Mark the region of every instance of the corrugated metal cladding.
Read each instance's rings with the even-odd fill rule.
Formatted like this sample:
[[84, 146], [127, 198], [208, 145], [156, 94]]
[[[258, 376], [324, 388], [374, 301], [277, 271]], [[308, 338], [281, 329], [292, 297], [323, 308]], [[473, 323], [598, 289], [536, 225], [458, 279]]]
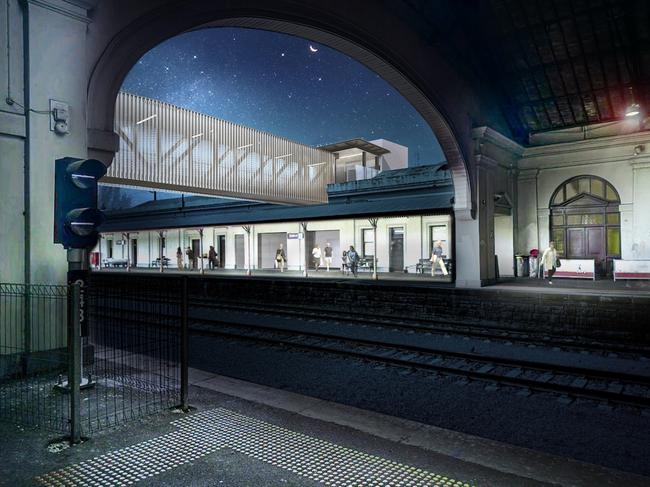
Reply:
[[333, 182], [334, 157], [332, 153], [290, 141], [286, 139], [152, 99], [120, 92], [116, 104], [115, 130], [120, 137], [120, 149], [102, 182], [132, 186], [148, 187], [196, 194], [217, 195], [263, 201], [296, 204], [310, 204], [327, 202], [327, 184]]

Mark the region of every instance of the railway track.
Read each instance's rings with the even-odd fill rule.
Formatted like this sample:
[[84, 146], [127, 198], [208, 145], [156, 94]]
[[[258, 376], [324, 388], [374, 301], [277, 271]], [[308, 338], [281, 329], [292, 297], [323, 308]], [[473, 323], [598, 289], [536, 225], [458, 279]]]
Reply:
[[[519, 388], [526, 394], [538, 392], [558, 394], [571, 400], [577, 398], [643, 408], [650, 408], [650, 376], [565, 365], [551, 365], [538, 361], [515, 359], [468, 352], [441, 350], [434, 347], [388, 344], [379, 340], [352, 338], [347, 336], [308, 330], [283, 329], [277, 326], [267, 326], [262, 323], [246, 324], [223, 321], [215, 314], [215, 318], [204, 319], [191, 316], [189, 322], [191, 335], [218, 337], [227, 339], [335, 355], [388, 365], [484, 382], [494, 386], [504, 385]], [[126, 321], [138, 326], [175, 326], [176, 315], [152, 316], [145, 311], [128, 310], [127, 316], [122, 308], [94, 310], [95, 317]]]
[[536, 334], [490, 325], [475, 325], [445, 319], [423, 320], [410, 318], [400, 319], [377, 316], [353, 314], [344, 311], [320, 310], [285, 305], [269, 306], [222, 302], [216, 303], [205, 300], [193, 299], [191, 303], [205, 308], [227, 310], [252, 314], [264, 314], [276, 316], [288, 316], [301, 320], [313, 320], [332, 321], [339, 324], [370, 326], [382, 329], [402, 330], [408, 332], [452, 336], [511, 344], [545, 347], [551, 349], [593, 354], [601, 356], [626, 358], [634, 360], [650, 360], [650, 347], [636, 345], [628, 342], [608, 341], [607, 342], [583, 338], [579, 339], [560, 335]]

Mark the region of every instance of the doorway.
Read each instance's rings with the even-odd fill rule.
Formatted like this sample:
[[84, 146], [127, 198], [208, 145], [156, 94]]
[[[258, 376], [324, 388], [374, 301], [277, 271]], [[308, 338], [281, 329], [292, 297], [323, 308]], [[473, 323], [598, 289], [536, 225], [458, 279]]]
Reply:
[[402, 272], [404, 269], [404, 227], [391, 227], [389, 231], [389, 272]]
[[133, 239], [132, 241], [131, 239], [131, 266], [133, 267], [137, 267], [138, 263], [138, 250], [137, 239]]
[[262, 233], [258, 235], [258, 265], [259, 269], [275, 269], [275, 258], [276, 252], [280, 245], [283, 245], [286, 255], [287, 241], [287, 233], [283, 232], [279, 232], [275, 233]]
[[217, 241], [218, 263], [218, 268], [225, 268], [226, 248], [226, 239], [225, 235], [218, 235]]
[[611, 276], [613, 259], [620, 258], [621, 250], [619, 195], [611, 184], [601, 178], [594, 176], [580, 176], [564, 182], [554, 193], [551, 200], [551, 238], [555, 243], [559, 257], [570, 259], [594, 259], [595, 272], [597, 277]]
[[245, 249], [244, 234], [235, 235], [235, 269], [245, 269]]
[[192, 239], [191, 242], [192, 249], [194, 257], [192, 264], [192, 269], [198, 269], [197, 264], [199, 259], [203, 257], [200, 254], [201, 247], [199, 239]]

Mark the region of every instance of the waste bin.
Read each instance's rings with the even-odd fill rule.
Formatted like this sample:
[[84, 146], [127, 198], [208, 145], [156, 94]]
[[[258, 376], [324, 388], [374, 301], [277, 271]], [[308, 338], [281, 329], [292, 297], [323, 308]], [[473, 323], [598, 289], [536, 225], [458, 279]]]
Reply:
[[516, 277], [529, 277], [529, 255], [515, 255], [516, 263]]
[[539, 263], [539, 259], [537, 256], [533, 256], [531, 255], [528, 260], [529, 262], [529, 274], [530, 278], [537, 278], [538, 276]]

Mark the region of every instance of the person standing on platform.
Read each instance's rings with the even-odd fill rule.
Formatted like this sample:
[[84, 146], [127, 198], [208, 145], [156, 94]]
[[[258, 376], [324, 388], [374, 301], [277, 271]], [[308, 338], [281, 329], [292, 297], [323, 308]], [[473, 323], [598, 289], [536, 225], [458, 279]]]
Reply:
[[210, 246], [208, 254], [209, 268], [210, 269], [214, 270], [217, 266], [217, 255], [214, 246]]
[[347, 254], [348, 264], [351, 271], [355, 278], [357, 276], [358, 263], [359, 261], [359, 256], [357, 252], [354, 248], [354, 246], [350, 246], [349, 250]]
[[331, 243], [327, 243], [325, 248], [324, 249], [324, 258], [327, 270], [329, 273], [332, 262], [333, 250], [330, 244]]
[[318, 271], [321, 261], [321, 257], [322, 255], [321, 250], [318, 244], [316, 244], [312, 251], [313, 263], [315, 271]]
[[177, 263], [177, 268], [180, 270], [182, 270], [184, 266], [183, 261], [183, 253], [180, 246], [177, 249], [176, 255]]
[[445, 265], [442, 257], [443, 253], [442, 243], [441, 241], [437, 241], [435, 246], [432, 250], [431, 258], [430, 260], [432, 265], [431, 268], [431, 276], [434, 277], [436, 268], [440, 267], [444, 276], [448, 276], [448, 272]]
[[555, 248], [554, 241], [550, 241], [548, 247], [544, 251], [542, 255], [541, 262], [547, 272], [548, 278], [548, 283], [552, 285], [552, 278], [558, 266], [558, 261], [557, 252]]
[[286, 261], [286, 256], [285, 252], [283, 248], [283, 244], [280, 244], [278, 249], [276, 250], [275, 263], [276, 268], [280, 268], [280, 272], [284, 272], [283, 271]]
[[188, 255], [188, 266], [190, 271], [194, 269], [194, 252], [192, 248], [191, 247], [187, 247], [186, 252], [187, 257]]

